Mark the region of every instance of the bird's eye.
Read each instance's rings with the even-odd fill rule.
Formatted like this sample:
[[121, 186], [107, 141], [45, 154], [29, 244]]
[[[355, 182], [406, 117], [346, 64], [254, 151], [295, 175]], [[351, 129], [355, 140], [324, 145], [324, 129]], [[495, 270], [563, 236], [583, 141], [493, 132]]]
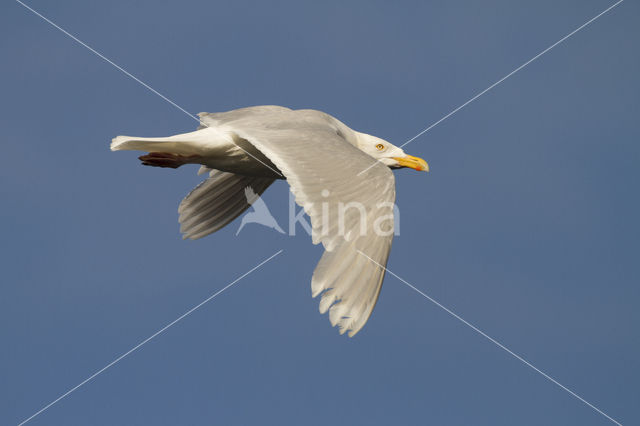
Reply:
[[377, 144], [376, 147], [378, 150], [382, 150], [384, 149], [384, 145], [382, 144]]

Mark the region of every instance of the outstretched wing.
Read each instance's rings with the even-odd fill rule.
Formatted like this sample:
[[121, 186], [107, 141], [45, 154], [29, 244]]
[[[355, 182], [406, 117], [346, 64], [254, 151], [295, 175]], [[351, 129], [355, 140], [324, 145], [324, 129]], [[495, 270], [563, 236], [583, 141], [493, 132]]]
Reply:
[[320, 312], [328, 311], [331, 324], [339, 326], [341, 333], [349, 330], [349, 336], [353, 336], [364, 326], [374, 307], [382, 284], [386, 264], [393, 236], [393, 203], [395, 199], [394, 177], [390, 169], [381, 163], [371, 166], [372, 158], [352, 144], [355, 139], [354, 132], [332, 117], [318, 111], [293, 111], [279, 107], [259, 107], [218, 114], [201, 114], [201, 120], [206, 126], [218, 127], [250, 142], [274, 163], [286, 177], [297, 202], [311, 218], [313, 243], [323, 243], [326, 250], [315, 271], [312, 280], [312, 293], [314, 297], [322, 293]]
[[[212, 170], [209, 177], [190, 192], [181, 202], [178, 210], [183, 238], [198, 239], [221, 229], [245, 211], [257, 197], [261, 194], [274, 182], [274, 178], [265, 178], [239, 175], [216, 170]], [[254, 191], [251, 199], [245, 195], [248, 190]]]

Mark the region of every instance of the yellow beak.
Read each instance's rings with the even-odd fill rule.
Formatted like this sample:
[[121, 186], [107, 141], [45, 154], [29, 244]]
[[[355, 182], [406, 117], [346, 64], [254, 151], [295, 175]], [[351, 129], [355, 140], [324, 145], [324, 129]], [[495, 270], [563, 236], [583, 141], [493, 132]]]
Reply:
[[406, 157], [393, 157], [393, 159], [397, 161], [400, 167], [406, 167], [414, 169], [418, 171], [424, 171], [429, 172], [429, 166], [427, 162], [422, 158], [416, 157], [409, 155], [404, 156]]

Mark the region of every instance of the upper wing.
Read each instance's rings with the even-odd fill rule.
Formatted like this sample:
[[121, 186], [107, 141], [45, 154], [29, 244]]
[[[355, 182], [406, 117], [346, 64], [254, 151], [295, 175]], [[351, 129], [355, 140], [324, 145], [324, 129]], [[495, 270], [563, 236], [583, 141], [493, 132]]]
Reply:
[[284, 113], [284, 114], [292, 112], [292, 110], [285, 107], [273, 105], [265, 105], [261, 106], [256, 106], [241, 108], [224, 112], [211, 113], [203, 112], [198, 114], [200, 118], [201, 123], [197, 130], [204, 128], [218, 126], [238, 120], [243, 120], [250, 116], [253, 121], [262, 117], [268, 117], [272, 119], [274, 115]]
[[393, 233], [393, 203], [395, 199], [394, 177], [390, 169], [380, 162], [371, 167], [371, 157], [347, 141], [344, 129], [321, 113], [313, 111], [293, 111], [279, 108], [254, 115], [246, 111], [227, 120], [201, 114], [202, 121], [207, 125], [221, 127], [250, 142], [273, 162], [286, 177], [297, 202], [311, 218], [313, 243], [322, 242], [326, 250], [313, 275], [312, 290], [314, 297], [323, 292], [320, 307], [321, 313], [329, 310], [331, 323], [340, 327], [341, 334], [350, 329], [350, 337], [359, 331], [368, 319], [377, 300], [384, 275], [384, 269], [390, 250]]

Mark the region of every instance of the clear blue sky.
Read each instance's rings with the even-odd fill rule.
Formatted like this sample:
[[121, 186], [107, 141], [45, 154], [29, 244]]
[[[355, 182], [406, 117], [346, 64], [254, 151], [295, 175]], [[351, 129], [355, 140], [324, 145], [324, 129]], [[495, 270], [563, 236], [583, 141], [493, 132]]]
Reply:
[[[293, 238], [253, 224], [234, 236], [240, 221], [198, 242], [180, 240], [176, 209], [181, 198], [200, 181], [195, 167], [172, 170], [141, 167], [134, 153], [109, 153], [109, 140], [117, 134], [160, 136], [192, 130], [197, 123], [19, 5], [7, 0], [0, 8], [2, 166], [0, 170], [0, 231], [2, 236], [0, 316], [0, 424], [18, 423], [279, 249], [284, 253], [33, 420], [32, 425], [283, 425], [516, 425], [607, 425], [606, 419], [389, 275], [372, 318], [353, 340], [337, 334], [310, 295], [310, 276], [322, 251], [302, 232]], [[433, 170], [428, 175], [406, 170], [396, 172], [401, 225], [388, 265], [391, 270], [464, 317], [624, 424], [640, 424], [639, 262], [640, 104], [640, 5], [629, 0], [406, 147], [407, 153], [426, 158]], [[221, 111], [260, 103], [319, 109], [333, 114], [352, 127], [400, 144], [613, 3], [608, 1], [270, 2], [101, 2], [33, 0], [29, 4], [191, 112]], [[287, 221], [288, 186], [280, 181], [263, 196], [282, 227]]]

